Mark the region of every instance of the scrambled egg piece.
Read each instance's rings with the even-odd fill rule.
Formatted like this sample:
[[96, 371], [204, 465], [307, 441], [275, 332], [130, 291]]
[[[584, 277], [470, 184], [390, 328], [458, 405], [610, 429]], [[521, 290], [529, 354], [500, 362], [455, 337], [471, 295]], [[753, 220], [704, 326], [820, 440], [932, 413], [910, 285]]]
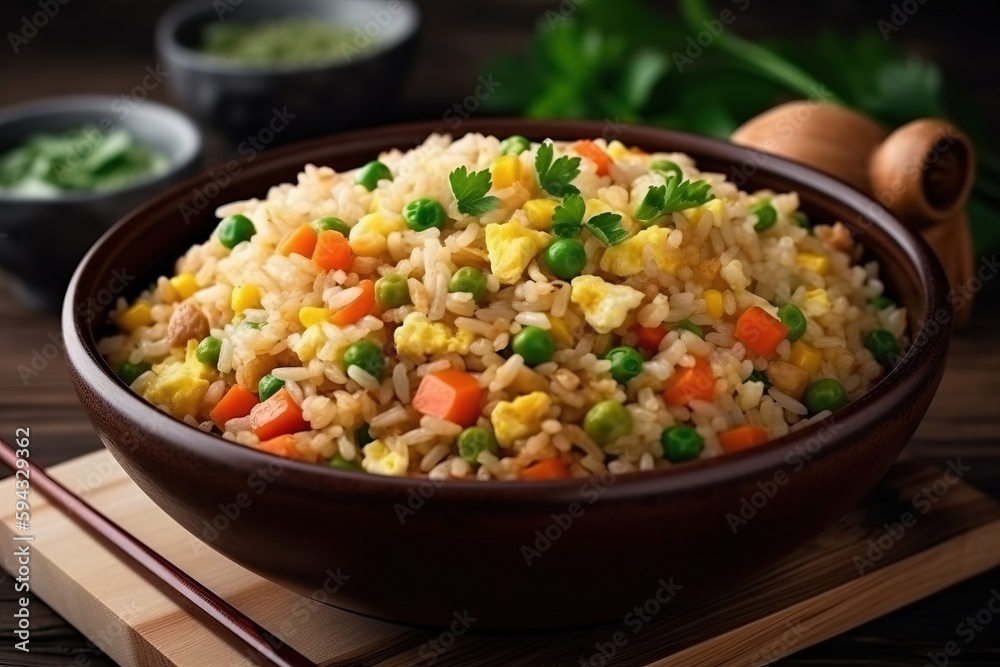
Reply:
[[674, 276], [682, 260], [681, 252], [666, 243], [672, 230], [655, 226], [644, 229], [628, 239], [605, 250], [599, 266], [603, 271], [623, 277], [636, 275], [644, 271], [643, 248], [648, 245], [652, 248], [655, 261], [659, 269]]
[[807, 315], [815, 317], [826, 314], [831, 310], [831, 302], [828, 294], [825, 289], [819, 288], [818, 289], [810, 290], [805, 293], [803, 304], [803, 310]]
[[445, 324], [431, 321], [423, 313], [413, 312], [406, 316], [401, 326], [394, 331], [394, 341], [399, 355], [404, 359], [421, 363], [425, 357], [450, 353], [467, 354], [475, 336], [472, 332], [464, 331], [455, 332]]
[[571, 281], [571, 301], [580, 307], [588, 323], [600, 334], [605, 334], [622, 325], [631, 310], [639, 306], [643, 299], [643, 293], [629, 286], [611, 284], [596, 276], [582, 274]]
[[505, 447], [509, 447], [515, 440], [528, 437], [538, 432], [541, 427], [541, 423], [551, 404], [551, 399], [547, 394], [540, 391], [536, 391], [516, 398], [512, 401], [502, 401], [498, 403], [491, 414], [491, 420], [498, 443]]
[[380, 440], [374, 440], [362, 448], [363, 457], [362, 462], [362, 467], [367, 473], [389, 476], [402, 476], [406, 473], [408, 466], [408, 457], [405, 452], [401, 454], [391, 449]]
[[529, 229], [516, 222], [493, 223], [486, 226], [485, 239], [492, 271], [501, 284], [515, 284], [536, 254], [547, 247], [550, 236], [540, 231]]
[[713, 216], [713, 225], [720, 228], [725, 212], [725, 205], [720, 199], [716, 198], [700, 206], [683, 210], [682, 213], [691, 223], [697, 224], [706, 212], [712, 212]]
[[166, 405], [173, 417], [182, 418], [186, 415], [196, 415], [210, 383], [208, 379], [212, 377], [212, 370], [196, 358], [196, 350], [199, 342], [191, 339], [187, 345], [185, 359], [182, 363], [163, 363], [155, 365], [152, 369], [158, 377], [147, 384], [143, 391], [144, 398], [156, 405]]
[[321, 325], [317, 323], [307, 327], [298, 339], [294, 339], [294, 333], [290, 340], [289, 346], [304, 364], [316, 357], [319, 351], [327, 341]]

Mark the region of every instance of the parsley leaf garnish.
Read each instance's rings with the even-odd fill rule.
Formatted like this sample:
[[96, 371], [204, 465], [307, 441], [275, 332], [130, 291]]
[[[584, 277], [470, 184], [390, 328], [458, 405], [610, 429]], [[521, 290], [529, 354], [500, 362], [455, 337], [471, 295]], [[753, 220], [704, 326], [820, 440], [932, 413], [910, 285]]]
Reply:
[[606, 212], [597, 215], [591, 218], [584, 223], [585, 227], [606, 246], [614, 246], [624, 241], [629, 238], [630, 234], [621, 224], [622, 215]]
[[636, 218], [644, 222], [648, 223], [663, 215], [684, 210], [705, 204], [716, 197], [710, 193], [711, 185], [704, 180], [692, 181], [683, 180], [672, 174], [667, 177], [665, 185], [657, 186], [650, 186], [643, 200], [636, 211]]
[[470, 216], [480, 216], [496, 208], [500, 202], [499, 198], [485, 195], [491, 189], [491, 179], [489, 170], [469, 173], [464, 165], [449, 173], [449, 181], [460, 212]]
[[552, 219], [553, 223], [552, 230], [555, 235], [562, 238], [573, 238], [581, 232], [583, 225], [583, 217], [585, 213], [585, 202], [579, 194], [571, 194], [564, 198], [563, 202], [555, 208]]
[[553, 162], [554, 148], [552, 143], [544, 143], [539, 147], [536, 157], [535, 164], [540, 186], [549, 193], [557, 197], [561, 197], [572, 194], [579, 194], [579, 189], [570, 182], [580, 174], [579, 166], [582, 158], [565, 156], [561, 157]]
[[553, 234], [561, 238], [572, 238], [578, 236], [585, 227], [606, 246], [613, 246], [629, 238], [630, 234], [621, 224], [622, 216], [618, 214], [608, 212], [597, 214], [585, 222], [583, 220], [586, 211], [586, 207], [583, 197], [578, 194], [571, 194], [564, 198], [563, 202], [554, 209], [552, 229]]

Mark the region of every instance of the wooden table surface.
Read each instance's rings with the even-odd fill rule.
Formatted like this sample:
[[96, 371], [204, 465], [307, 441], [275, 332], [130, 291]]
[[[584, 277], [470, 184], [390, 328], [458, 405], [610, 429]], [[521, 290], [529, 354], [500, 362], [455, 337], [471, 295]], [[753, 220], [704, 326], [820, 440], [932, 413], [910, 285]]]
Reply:
[[[958, 459], [972, 467], [966, 479], [1000, 500], [1000, 348], [996, 333], [1000, 325], [1000, 281], [986, 281], [969, 328], [954, 339], [944, 381], [908, 452], [919, 459], [941, 463]], [[47, 466], [101, 447], [71, 389], [62, 353], [45, 360], [45, 346], [60, 335], [56, 316], [28, 311], [13, 300], [7, 282], [0, 276], [0, 435], [9, 440], [18, 427], [31, 427], [35, 460]], [[780, 665], [925, 665], [952, 640], [963, 645], [958, 659], [963, 665], [1000, 666], [1000, 617], [992, 616], [992, 625], [987, 625], [966, 645], [957, 625], [980, 611], [1000, 586], [1000, 568], [782, 661]], [[428, 34], [406, 93], [410, 117], [440, 118], [464, 82], [474, 81], [481, 58], [460, 57], [516, 47], [525, 37], [541, 2], [534, 0], [482, 0], [482, 5], [504, 6], [507, 31], [485, 25], [478, 2], [425, 3], [427, 21], [446, 18], [465, 27], [449, 34], [447, 42]], [[71, 57], [48, 49], [40, 36], [30, 60], [18, 59], [16, 67], [4, 65], [0, 105], [47, 95], [86, 92], [120, 93], [131, 89], [147, 64], [155, 62], [150, 54], [127, 58], [104, 51], [82, 49]], [[101, 652], [38, 600], [31, 603], [32, 642], [30, 655], [14, 650], [11, 638], [15, 594], [11, 576], [0, 573], [0, 665], [112, 665]], [[209, 137], [209, 163], [221, 162], [229, 153], [220, 140]], [[70, 5], [63, 11], [85, 21], [107, 20], [105, 16], [92, 17]], [[34, 361], [42, 370], [25, 380], [19, 368]], [[975, 69], [995, 81], [998, 71], [992, 65]], [[170, 100], [166, 90], [153, 90], [152, 99]], [[997, 87], [985, 86], [983, 94], [995, 101]], [[76, 30], [73, 16], [65, 16], [66, 30]], [[938, 30], [914, 21], [913, 31]], [[961, 33], [982, 23], [962, 24]], [[156, 16], [151, 1], [146, 12]], [[794, 12], [797, 3], [784, 3]]]

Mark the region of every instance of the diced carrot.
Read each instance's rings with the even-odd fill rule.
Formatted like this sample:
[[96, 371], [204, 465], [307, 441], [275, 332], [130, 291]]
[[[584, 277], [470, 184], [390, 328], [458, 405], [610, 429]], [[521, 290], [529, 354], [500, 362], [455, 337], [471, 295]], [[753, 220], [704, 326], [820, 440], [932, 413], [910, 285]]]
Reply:
[[524, 469], [520, 473], [521, 479], [535, 481], [569, 478], [569, 470], [559, 458], [551, 458], [536, 463]]
[[603, 176], [609, 173], [611, 162], [610, 157], [591, 140], [584, 139], [573, 144], [573, 149], [582, 156], [594, 162], [596, 166], [596, 175]]
[[317, 234], [314, 228], [309, 224], [304, 224], [289, 234], [278, 246], [277, 251], [283, 255], [298, 254], [308, 258], [312, 258], [317, 242]]
[[764, 429], [758, 426], [749, 424], [744, 424], [719, 433], [718, 437], [723, 449], [728, 453], [732, 453], [750, 448], [761, 444], [768, 441], [768, 434]]
[[412, 402], [414, 408], [421, 413], [468, 427], [474, 424], [480, 412], [482, 391], [477, 380], [470, 374], [459, 370], [449, 369], [426, 375], [421, 382]]
[[310, 425], [303, 417], [301, 408], [297, 405], [287, 389], [282, 388], [267, 400], [256, 405], [250, 412], [252, 430], [262, 442], [283, 435], [309, 430]]
[[210, 418], [221, 430], [225, 430], [225, 423], [231, 419], [247, 416], [259, 402], [257, 395], [237, 384], [232, 386], [228, 391], [210, 412]]
[[338, 310], [331, 315], [330, 320], [334, 325], [343, 326], [356, 322], [366, 315], [370, 313], [375, 305], [374, 286], [372, 280], [361, 280], [358, 285], [361, 289], [360, 295], [351, 302]]
[[772, 357], [776, 352], [777, 347], [786, 337], [790, 328], [758, 306], [753, 306], [744, 312], [737, 321], [734, 335], [736, 339], [743, 343], [745, 347], [755, 354], [766, 357]]
[[673, 375], [666, 381], [663, 392], [665, 402], [671, 406], [683, 406], [694, 400], [713, 401], [715, 396], [715, 379], [708, 360], [697, 356], [693, 367], [677, 367]]
[[348, 240], [339, 232], [332, 230], [324, 230], [318, 234], [312, 257], [314, 264], [325, 270], [349, 270], [353, 261], [353, 257]]
[[644, 349], [655, 352], [658, 350], [660, 343], [667, 333], [667, 329], [663, 326], [651, 327], [644, 327], [637, 324], [632, 327], [632, 331], [637, 334], [637, 346]]
[[318, 454], [307, 454], [300, 452], [297, 446], [295, 437], [291, 434], [286, 434], [260, 442], [257, 446], [257, 449], [286, 458], [311, 462], [316, 462], [320, 458]]

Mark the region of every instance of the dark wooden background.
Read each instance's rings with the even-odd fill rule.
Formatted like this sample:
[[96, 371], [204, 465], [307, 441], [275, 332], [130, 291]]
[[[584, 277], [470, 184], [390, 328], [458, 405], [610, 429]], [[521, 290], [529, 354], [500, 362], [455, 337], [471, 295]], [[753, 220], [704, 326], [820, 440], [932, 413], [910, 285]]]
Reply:
[[[165, 0], [72, 0], [15, 56], [5, 34], [20, 27], [22, 16], [38, 11], [37, 1], [3, 1], [0, 12], [0, 106], [52, 95], [76, 93], [125, 93], [141, 80], [145, 66], [157, 63], [150, 34], [156, 17], [171, 3]], [[929, 413], [908, 451], [919, 459], [941, 463], [959, 458], [973, 467], [967, 479], [1000, 500], [1000, 412], [996, 407], [1000, 389], [1000, 349], [996, 332], [1000, 324], [1000, 280], [985, 284], [973, 321], [954, 341], [944, 382]], [[539, 12], [559, 5], [557, 0], [446, 0], [422, 2], [426, 31], [397, 115], [400, 119], [437, 118], [475, 86], [475, 79], [491, 55], [518, 48], [526, 42]], [[16, 427], [31, 426], [38, 463], [52, 464], [101, 447], [69, 385], [64, 359], [59, 355], [25, 385], [16, 369], [60, 331], [55, 316], [27, 311], [11, 298], [6, 281], [0, 276], [0, 433], [10, 438]], [[996, 570], [780, 662], [784, 665], [930, 665], [928, 652], [939, 652], [948, 641], [959, 640], [955, 626], [980, 610], [1000, 583], [1000, 570]], [[984, 3], [910, 0], [920, 8], [892, 38], [944, 65], [948, 83], [969, 88], [984, 117], [992, 122], [1000, 110], [1000, 73], [995, 24]], [[829, 0], [806, 3], [789, 0], [756, 0], [739, 28], [749, 35], [783, 34], [791, 39], [808, 40], [825, 24], [847, 30], [872, 26], [892, 11], [891, 1]], [[13, 583], [9, 576], [0, 575], [0, 665], [113, 665], [71, 627], [37, 601], [32, 603], [32, 654], [12, 650]], [[1000, 666], [1000, 618], [996, 618], [951, 664]], [[207, 164], [225, 161], [233, 147], [209, 131]], [[985, 137], [992, 142], [1000, 135], [994, 123], [987, 125]], [[171, 102], [168, 90], [154, 89], [151, 98]], [[673, 3], [659, 2], [668, 12]]]

